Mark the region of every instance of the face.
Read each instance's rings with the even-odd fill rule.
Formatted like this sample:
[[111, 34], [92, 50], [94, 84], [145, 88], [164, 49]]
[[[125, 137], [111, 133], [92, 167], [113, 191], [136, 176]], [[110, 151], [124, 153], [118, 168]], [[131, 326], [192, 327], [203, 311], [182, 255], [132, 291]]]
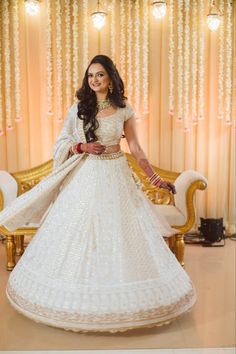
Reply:
[[91, 64], [91, 65], [88, 70], [88, 84], [91, 89], [99, 96], [100, 95], [107, 95], [109, 83], [111, 82], [110, 78], [104, 67], [100, 64], [98, 63], [94, 63], [96, 64]]

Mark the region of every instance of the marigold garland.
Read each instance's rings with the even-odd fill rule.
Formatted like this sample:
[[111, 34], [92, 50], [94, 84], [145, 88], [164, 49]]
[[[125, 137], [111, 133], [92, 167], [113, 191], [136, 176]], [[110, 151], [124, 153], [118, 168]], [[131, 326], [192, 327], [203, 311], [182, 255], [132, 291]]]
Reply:
[[4, 0], [2, 1], [3, 11], [3, 25], [4, 31], [3, 35], [4, 51], [4, 70], [5, 96], [5, 103], [6, 111], [5, 109], [6, 119], [6, 130], [11, 131], [9, 130], [13, 130], [12, 119], [11, 115], [12, 115], [11, 89], [11, 63], [10, 40], [10, 21], [9, 17], [10, 15], [10, 11], [9, 7], [10, 5], [8, 0]]
[[57, 96], [57, 118], [59, 122], [61, 122], [63, 117], [63, 110], [62, 103], [63, 105], [62, 92], [62, 42], [61, 21], [61, 5], [60, 0], [56, 0], [56, 52], [56, 60], [57, 78], [56, 82]]
[[52, 51], [52, 28], [51, 7], [51, 0], [46, 0], [46, 22], [47, 20], [46, 29], [46, 46], [47, 72], [47, 114], [52, 116], [53, 112], [53, 72]]
[[71, 57], [71, 25], [70, 4], [70, 0], [64, 0], [64, 4], [65, 32], [65, 82], [66, 102], [66, 108], [68, 109], [71, 105], [72, 94], [71, 89], [71, 85], [72, 77], [71, 72], [72, 74]]
[[149, 53], [149, 44], [148, 37], [149, 39], [148, 33], [149, 13], [148, 8], [149, 10], [149, 1], [147, 0], [143, 0], [142, 23], [142, 51], [143, 55], [142, 66], [142, 106], [143, 114], [147, 114], [149, 111], [149, 104], [148, 99], [149, 85], [148, 78], [149, 76], [148, 65], [149, 59], [148, 61]]

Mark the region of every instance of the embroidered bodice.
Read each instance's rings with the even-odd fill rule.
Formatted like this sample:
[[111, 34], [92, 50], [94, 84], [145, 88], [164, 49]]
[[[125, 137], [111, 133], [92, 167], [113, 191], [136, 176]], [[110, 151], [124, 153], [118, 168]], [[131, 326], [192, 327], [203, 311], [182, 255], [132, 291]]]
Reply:
[[133, 112], [131, 107], [129, 106], [124, 107], [126, 108], [118, 108], [114, 113], [104, 117], [101, 117], [97, 118], [99, 123], [99, 127], [96, 131], [96, 134], [100, 143], [106, 146], [109, 146], [119, 144], [122, 136], [124, 126], [124, 122], [128, 119], [133, 116]]
[[[54, 167], [57, 167], [63, 163], [68, 157], [69, 149], [71, 145], [80, 141], [85, 142], [85, 134], [84, 134], [82, 121], [79, 120], [77, 116], [77, 103], [75, 103], [69, 110], [67, 115], [64, 121], [63, 126], [60, 133], [54, 146], [54, 151], [53, 155], [54, 163]], [[125, 121], [134, 116], [134, 112], [132, 108], [129, 103], [126, 103], [126, 107], [122, 108], [118, 108], [116, 112], [105, 117], [98, 117], [99, 127], [96, 131], [96, 133], [99, 142], [107, 146], [119, 144], [122, 136]]]

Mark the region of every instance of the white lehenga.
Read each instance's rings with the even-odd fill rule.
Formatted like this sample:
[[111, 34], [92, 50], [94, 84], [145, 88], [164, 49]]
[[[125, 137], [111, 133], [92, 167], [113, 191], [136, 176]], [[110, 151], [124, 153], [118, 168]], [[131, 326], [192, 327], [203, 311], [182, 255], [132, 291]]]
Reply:
[[[173, 230], [157, 214], [152, 205], [135, 183], [123, 152], [119, 152], [105, 156], [84, 155], [73, 174], [61, 190], [36, 234], [10, 276], [7, 288], [7, 295], [11, 303], [17, 310], [34, 320], [50, 325], [76, 331], [120, 331], [132, 328], [166, 323], [190, 309], [196, 300], [195, 291], [190, 279], [168, 247], [162, 237], [173, 234]], [[114, 114], [99, 120], [100, 125], [97, 132], [100, 141], [107, 145], [116, 144], [121, 138], [124, 120], [131, 116], [131, 110], [128, 104], [126, 108], [120, 109]], [[66, 136], [65, 128], [56, 145], [58, 147], [63, 140], [65, 156], [68, 152], [65, 148]], [[65, 124], [68, 134], [68, 124], [69, 118]], [[0, 223], [5, 219], [0, 214]]]

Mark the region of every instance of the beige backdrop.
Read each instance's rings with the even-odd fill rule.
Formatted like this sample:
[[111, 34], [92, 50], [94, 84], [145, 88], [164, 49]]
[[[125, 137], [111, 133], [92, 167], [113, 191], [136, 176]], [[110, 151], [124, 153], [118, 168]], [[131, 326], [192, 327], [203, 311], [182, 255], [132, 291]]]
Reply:
[[[207, 192], [198, 192], [197, 199], [198, 216], [209, 217], [224, 217], [225, 224], [231, 232], [235, 230], [235, 126], [226, 126], [222, 120], [217, 119], [217, 107], [218, 33], [211, 33], [206, 27], [205, 34], [205, 81], [206, 85], [205, 100], [206, 115], [204, 120], [200, 121], [196, 127], [192, 127], [190, 133], [184, 133], [183, 126], [167, 116], [168, 103], [168, 19], [158, 23], [150, 14], [149, 23], [149, 91], [150, 113], [137, 122], [140, 141], [150, 160], [154, 164], [168, 170], [181, 171], [185, 169], [195, 169], [208, 178], [209, 186]], [[5, 135], [0, 137], [0, 169], [14, 171], [28, 168], [44, 162], [52, 157], [52, 146], [62, 125], [56, 121], [56, 113], [52, 116], [47, 116], [46, 63], [46, 36], [45, 29], [46, 23], [45, 2], [41, 1], [41, 13], [34, 17], [27, 16], [21, 1], [20, 6], [20, 41], [21, 77], [22, 121], [14, 124], [14, 131], [7, 131]], [[107, 24], [99, 34], [92, 26], [89, 19], [89, 59], [99, 53], [110, 55], [109, 33]], [[89, 1], [90, 12], [94, 12], [94, 1]], [[116, 54], [117, 65], [119, 68], [119, 50]], [[235, 60], [235, 38], [234, 40], [234, 62]], [[234, 22], [235, 20], [235, 1], [234, 3]], [[64, 103], [64, 113], [67, 111]], [[82, 77], [82, 69], [79, 76]]]

